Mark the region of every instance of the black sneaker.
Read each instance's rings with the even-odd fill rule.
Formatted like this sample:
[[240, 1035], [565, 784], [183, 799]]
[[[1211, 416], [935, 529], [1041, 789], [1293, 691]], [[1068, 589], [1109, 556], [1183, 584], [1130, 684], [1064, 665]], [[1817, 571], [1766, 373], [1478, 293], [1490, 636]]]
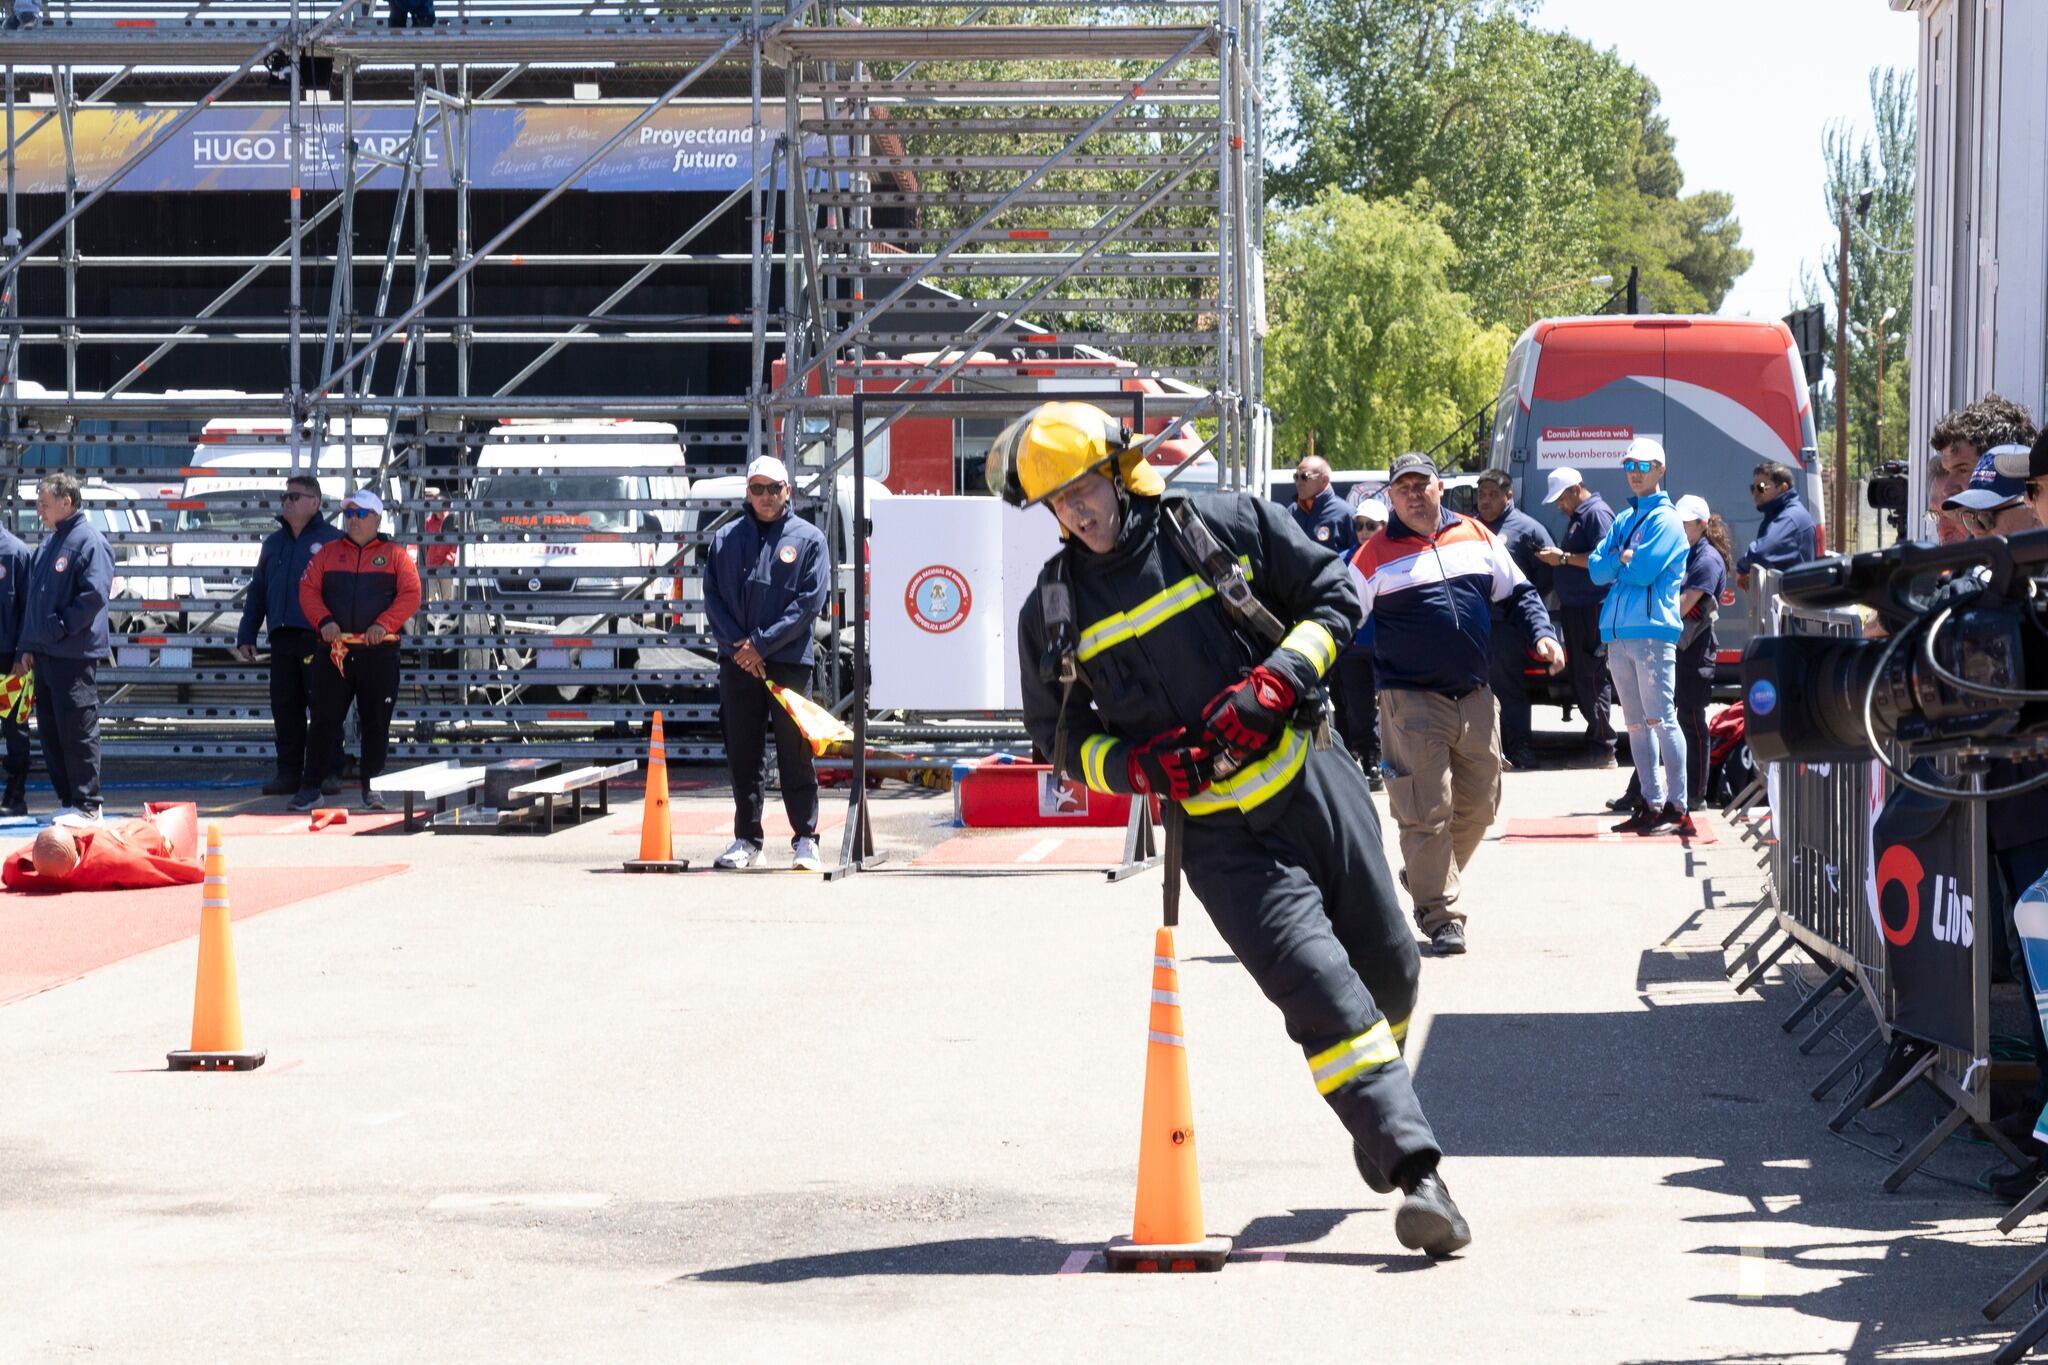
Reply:
[[1865, 1091], [1864, 1110], [1875, 1110], [1883, 1107], [1907, 1091], [1932, 1063], [1937, 1051], [1933, 1044], [1897, 1032], [1877, 1073]]
[[319, 798], [319, 791], [312, 789], [303, 789], [296, 793], [287, 806], [288, 811], [301, 813], [312, 811]]
[[1354, 1139], [1354, 1159], [1356, 1167], [1363, 1180], [1375, 1193], [1384, 1194], [1392, 1193], [1396, 1187], [1392, 1180], [1380, 1172], [1360, 1145]]
[[1520, 746], [1506, 755], [1507, 762], [1517, 771], [1530, 771], [1539, 769], [1541, 764], [1533, 748], [1528, 746]]
[[1621, 796], [1609, 800], [1604, 803], [1607, 809], [1615, 812], [1636, 811], [1641, 808], [1641, 800], [1632, 788]]
[[1630, 817], [1610, 827], [1612, 832], [1624, 834], [1639, 834], [1644, 832], [1662, 816], [1662, 808], [1654, 809], [1640, 806]]
[[263, 784], [261, 792], [265, 796], [293, 795], [301, 789], [301, 780], [297, 777], [280, 774]]
[[1682, 825], [1691, 825], [1685, 811], [1672, 802], [1666, 802], [1652, 814], [1645, 825], [1635, 831], [1638, 835], [1645, 836], [1678, 833]]
[[321, 795], [328, 796], [338, 795], [342, 789], [342, 783], [339, 776], [331, 775], [320, 784]]
[[1433, 1259], [1453, 1254], [1471, 1243], [1471, 1230], [1450, 1195], [1440, 1175], [1433, 1169], [1406, 1185], [1406, 1197], [1396, 1213], [1395, 1227], [1397, 1238], [1404, 1247], [1424, 1252]]
[[2005, 1170], [1987, 1177], [1986, 1188], [1999, 1203], [2009, 1206], [2017, 1203], [2031, 1193], [2043, 1179], [2048, 1179], [2048, 1167], [2039, 1158], [2018, 1170]]
[[1461, 923], [1453, 921], [1442, 925], [1430, 934], [1433, 951], [1439, 956], [1462, 955], [1467, 951], [1465, 934]]

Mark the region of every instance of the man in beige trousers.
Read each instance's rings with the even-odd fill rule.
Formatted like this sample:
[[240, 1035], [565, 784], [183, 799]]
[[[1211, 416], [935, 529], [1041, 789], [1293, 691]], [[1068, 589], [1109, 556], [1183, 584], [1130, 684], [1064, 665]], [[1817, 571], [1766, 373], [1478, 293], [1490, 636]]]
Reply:
[[1365, 615], [1374, 627], [1374, 663], [1380, 689], [1380, 729], [1389, 807], [1399, 827], [1404, 867], [1402, 876], [1419, 924], [1439, 956], [1466, 952], [1465, 915], [1455, 908], [1462, 873], [1498, 811], [1502, 759], [1496, 704], [1489, 687], [1491, 604], [1497, 602], [1554, 674], [1564, 668], [1565, 652], [1537, 592], [1515, 564], [1505, 544], [1481, 523], [1443, 507], [1443, 484], [1428, 456], [1407, 453], [1393, 462], [1388, 489], [1389, 523], [1354, 553], [1349, 564]]

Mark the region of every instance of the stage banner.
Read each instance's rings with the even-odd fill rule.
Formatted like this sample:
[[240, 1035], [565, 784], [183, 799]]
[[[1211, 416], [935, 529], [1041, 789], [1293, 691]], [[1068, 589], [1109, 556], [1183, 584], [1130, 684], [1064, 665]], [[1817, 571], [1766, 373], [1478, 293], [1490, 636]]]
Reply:
[[[285, 191], [292, 181], [288, 110], [276, 105], [215, 105], [174, 133], [169, 130], [182, 108], [137, 105], [81, 108], [73, 121], [80, 192], [95, 190], [138, 151], [145, 157], [113, 192]], [[745, 105], [714, 103], [665, 107], [576, 183], [575, 189], [603, 192], [727, 191], [748, 183], [753, 175], [753, 133]], [[479, 108], [472, 115], [468, 160], [473, 187], [486, 190], [550, 189], [639, 113], [639, 107], [593, 104]], [[18, 152], [18, 189], [25, 194], [61, 194], [66, 186], [63, 133], [50, 110], [31, 107], [17, 111], [17, 128], [32, 128]], [[339, 109], [316, 103], [304, 111], [301, 147], [304, 183], [309, 192], [340, 189], [347, 147]], [[406, 159], [414, 122], [411, 106], [358, 106], [354, 129], [358, 150], [393, 159]], [[430, 122], [419, 148], [428, 189], [450, 189], [461, 149], [453, 116]], [[401, 182], [397, 169], [384, 168], [370, 176], [370, 189], [393, 189]], [[763, 125], [762, 164], [781, 124]]]
[[[1901, 788], [1891, 795], [1874, 825], [1872, 846], [1877, 902], [1874, 909], [1887, 948], [1885, 968], [1893, 1002], [1895, 1027], [1916, 1038], [1974, 1052], [1972, 1021], [1975, 984], [1973, 950], [1979, 928], [1975, 921], [1969, 822], [1964, 805]], [[1931, 766], [1921, 765], [1915, 775], [1936, 777]]]

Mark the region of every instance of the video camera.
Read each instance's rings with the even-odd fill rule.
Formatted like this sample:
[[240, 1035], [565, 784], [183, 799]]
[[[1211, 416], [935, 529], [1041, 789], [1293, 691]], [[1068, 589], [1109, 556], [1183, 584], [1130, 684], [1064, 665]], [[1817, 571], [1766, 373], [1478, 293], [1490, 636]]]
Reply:
[[1909, 477], [1905, 461], [1884, 461], [1870, 476], [1865, 487], [1866, 503], [1871, 509], [1884, 512], [1893, 529], [1894, 537], [1902, 539], [1904, 535], [1906, 510], [1909, 498]]
[[1946, 753], [1981, 760], [2048, 753], [2048, 626], [2041, 614], [2048, 591], [2048, 529], [1944, 545], [1905, 542], [1883, 550], [1825, 559], [1787, 570], [1778, 582], [1785, 602], [1811, 608], [1869, 607], [1885, 628], [1884, 639], [1799, 634], [1756, 637], [1742, 660], [1747, 742], [1757, 760], [1849, 761], [1876, 755], [1898, 772], [1919, 756]]

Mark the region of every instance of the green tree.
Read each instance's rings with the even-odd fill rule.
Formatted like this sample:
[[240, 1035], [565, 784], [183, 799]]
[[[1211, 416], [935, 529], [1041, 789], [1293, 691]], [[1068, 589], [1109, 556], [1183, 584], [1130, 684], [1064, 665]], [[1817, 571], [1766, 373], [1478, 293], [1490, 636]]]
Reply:
[[[1869, 74], [1872, 128], [1866, 134], [1843, 121], [1834, 121], [1823, 131], [1823, 208], [1828, 229], [1824, 251], [1804, 272], [1798, 305], [1825, 302], [1835, 327], [1840, 204], [1850, 210], [1848, 367], [1849, 451], [1854, 468], [1867, 468], [1876, 460], [1905, 458], [1914, 221], [1916, 118], [1913, 74], [1894, 68], [1877, 68]], [[1829, 395], [1816, 416], [1817, 425], [1832, 432], [1834, 395], [1844, 390], [1834, 383], [1834, 336], [1827, 351]], [[1884, 334], [1884, 394], [1878, 395], [1878, 333]], [[1859, 218], [1856, 209], [1865, 190], [1870, 192], [1869, 209]]]
[[1631, 265], [1641, 268], [1645, 303], [1682, 312], [1711, 309], [1748, 264], [1730, 197], [1721, 193], [1681, 194], [1683, 178], [1654, 87], [1615, 52], [1530, 26], [1526, 0], [1283, 0], [1274, 24], [1278, 96], [1286, 107], [1281, 164], [1268, 173], [1271, 190], [1286, 202], [1303, 203], [1329, 184], [1371, 197], [1407, 196], [1438, 210], [1460, 252], [1452, 277], [1485, 319], [1520, 326], [1531, 314], [1591, 308], [1608, 292], [1602, 287], [1557, 288], [1602, 272], [1620, 279]]
[[1656, 87], [1644, 81], [1639, 97], [1637, 141], [1627, 169], [1599, 189], [1596, 205], [1599, 233], [1597, 252], [1603, 270], [1619, 282], [1632, 267], [1638, 270], [1640, 307], [1649, 312], [1702, 313], [1716, 310], [1736, 279], [1750, 267], [1754, 253], [1740, 246], [1741, 232], [1730, 195], [1719, 190], [1681, 194], [1684, 179], [1667, 121], [1658, 111]]
[[1401, 450], [1428, 446], [1491, 396], [1498, 385], [1510, 337], [1506, 329], [1474, 322], [1469, 301], [1450, 283], [1458, 252], [1446, 230], [1427, 212], [1399, 200], [1371, 200], [1331, 188], [1304, 207], [1280, 212], [1268, 219], [1267, 286], [1271, 331], [1266, 348], [1267, 398], [1278, 416], [1277, 449], [1293, 456], [1310, 445], [1338, 467], [1380, 466]]

